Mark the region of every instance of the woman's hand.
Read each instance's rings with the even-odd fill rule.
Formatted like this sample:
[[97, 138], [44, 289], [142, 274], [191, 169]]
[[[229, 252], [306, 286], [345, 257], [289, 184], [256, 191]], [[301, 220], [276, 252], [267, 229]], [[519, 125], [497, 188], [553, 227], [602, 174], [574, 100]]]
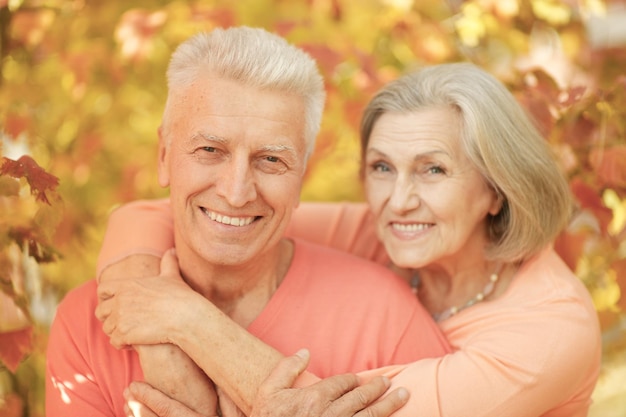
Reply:
[[307, 351], [303, 350], [292, 356], [283, 359], [260, 387], [250, 417], [289, 417], [294, 416], [305, 417], [387, 417], [400, 408], [408, 401], [409, 393], [403, 388], [397, 389], [378, 401], [387, 390], [389, 386], [389, 379], [382, 377], [376, 378], [363, 385], [359, 385], [358, 376], [351, 374], [330, 377], [305, 388], [291, 388], [299, 375], [305, 370], [309, 360], [309, 355]]
[[[217, 417], [217, 411], [211, 414], [205, 415], [195, 412], [181, 403], [173, 399], [146, 383], [142, 382], [133, 382], [124, 393], [126, 404], [125, 409], [127, 417]], [[217, 397], [213, 389], [211, 400], [214, 405], [213, 410], [217, 410]]]
[[165, 253], [161, 261], [161, 271], [158, 277], [113, 279], [99, 283], [98, 290], [99, 304], [96, 310], [96, 315], [103, 323], [103, 331], [110, 336], [111, 343], [118, 348], [134, 345], [147, 344], [175, 343], [172, 337], [177, 331], [184, 331], [185, 325], [193, 320], [186, 316], [198, 310], [190, 306], [195, 302], [207, 302], [202, 296], [191, 289], [183, 280], [180, 274], [176, 257], [172, 249]]

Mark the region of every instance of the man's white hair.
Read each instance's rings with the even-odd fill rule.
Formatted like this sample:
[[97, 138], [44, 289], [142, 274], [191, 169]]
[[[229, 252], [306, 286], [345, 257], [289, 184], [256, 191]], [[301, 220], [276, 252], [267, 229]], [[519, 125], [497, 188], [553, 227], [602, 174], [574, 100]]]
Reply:
[[251, 87], [291, 93], [301, 96], [305, 102], [305, 140], [307, 144], [307, 158], [312, 152], [320, 127], [325, 98], [324, 84], [315, 61], [304, 51], [290, 44], [283, 38], [259, 28], [241, 26], [224, 29], [218, 28], [206, 33], [200, 33], [183, 42], [173, 54], [167, 71], [168, 87], [170, 92], [187, 86], [196, 79], [207, 74], [230, 79]]

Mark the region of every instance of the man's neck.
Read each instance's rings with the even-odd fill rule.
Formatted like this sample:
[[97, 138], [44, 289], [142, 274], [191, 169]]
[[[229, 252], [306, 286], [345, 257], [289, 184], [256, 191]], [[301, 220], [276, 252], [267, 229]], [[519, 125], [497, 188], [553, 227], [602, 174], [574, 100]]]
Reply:
[[186, 281], [194, 290], [200, 293], [241, 326], [246, 327], [260, 314], [286, 275], [292, 260], [295, 245], [289, 240], [283, 238], [275, 248], [263, 254], [259, 260], [238, 266], [209, 265], [205, 263], [191, 268], [180, 266]]

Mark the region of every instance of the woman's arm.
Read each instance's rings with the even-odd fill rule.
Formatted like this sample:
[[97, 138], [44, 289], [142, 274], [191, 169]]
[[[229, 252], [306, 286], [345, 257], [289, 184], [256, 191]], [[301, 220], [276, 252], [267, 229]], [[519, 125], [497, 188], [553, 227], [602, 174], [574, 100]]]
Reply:
[[[117, 263], [116, 272], [110, 272], [107, 277], [125, 276], [130, 268], [139, 273], [147, 271], [147, 276], [156, 276], [158, 272], [160, 258], [165, 251], [174, 246], [173, 221], [168, 198], [158, 200], [140, 200], [121, 206], [111, 212], [97, 263], [97, 276], [99, 280], [103, 272]], [[130, 255], [146, 255], [134, 258], [131, 262], [119, 263]], [[117, 273], [121, 271], [124, 275]]]
[[[173, 251], [168, 251], [163, 257], [160, 267], [161, 273], [158, 277], [103, 280], [99, 286], [98, 292], [101, 302], [96, 311], [98, 318], [104, 321], [103, 330], [111, 336], [111, 343], [118, 347], [139, 343], [154, 344], [176, 344], [215, 381], [246, 414], [250, 413], [256, 401], [258, 389], [282, 358], [281, 354], [240, 327], [201, 295], [192, 290], [181, 278]], [[307, 408], [310, 416], [318, 416], [317, 412], [339, 397], [342, 407], [361, 409], [384, 392], [381, 379], [375, 379], [344, 398], [340, 395], [359, 387], [359, 380], [355, 375], [349, 374], [331, 377], [318, 384], [319, 379], [301, 369], [293, 375], [296, 387], [318, 383], [314, 386], [315, 396], [307, 395], [300, 397], [309, 399], [308, 404], [297, 404]], [[311, 404], [313, 398], [319, 399], [319, 403]], [[151, 285], [146, 286], [147, 279]]]
[[[346, 392], [347, 385], [338, 382], [337, 378], [327, 378], [304, 390], [291, 389], [298, 375], [306, 369], [308, 358], [307, 351], [301, 351], [296, 354], [282, 359], [261, 386], [250, 417], [320, 417], [387, 417], [407, 403], [409, 392], [402, 388], [393, 391], [380, 400], [376, 401], [389, 387], [389, 379], [379, 378]], [[129, 386], [127, 398], [147, 407], [161, 417], [201, 417], [197, 414], [179, 402], [170, 398], [144, 382], [134, 382]], [[231, 412], [222, 409], [223, 415], [231, 416]], [[313, 394], [311, 390], [318, 391]]]
[[[142, 200], [123, 205], [111, 213], [97, 264], [97, 277], [101, 277], [103, 271], [131, 255], [149, 255], [144, 258], [135, 258], [131, 261], [120, 264], [122, 268], [135, 268], [151, 256], [158, 258], [168, 249], [174, 246], [172, 215], [168, 198], [159, 200]], [[388, 258], [382, 245], [376, 237], [372, 215], [364, 203], [312, 203], [302, 203], [294, 213], [286, 231], [286, 235], [330, 247], [383, 264], [388, 263]], [[158, 261], [154, 260], [148, 267], [158, 268]], [[107, 276], [116, 276], [114, 273]]]
[[[207, 376], [180, 348], [172, 344], [162, 344], [158, 345], [133, 345], [138, 354], [143, 372], [145, 381], [168, 396], [177, 400], [196, 412], [206, 415], [212, 415], [215, 411], [215, 404], [213, 383]], [[100, 278], [101, 282], [113, 281], [133, 277], [144, 278], [156, 276], [159, 272], [160, 258], [150, 255], [136, 254], [111, 265], [104, 270]]]

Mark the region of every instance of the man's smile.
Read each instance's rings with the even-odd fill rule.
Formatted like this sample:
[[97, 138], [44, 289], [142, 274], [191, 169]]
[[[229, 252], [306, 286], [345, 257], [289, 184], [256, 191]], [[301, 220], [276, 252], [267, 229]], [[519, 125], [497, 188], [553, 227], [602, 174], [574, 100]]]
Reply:
[[201, 210], [206, 214], [208, 218], [212, 220], [223, 224], [240, 227], [242, 226], [246, 226], [252, 223], [257, 217], [238, 217], [223, 215], [209, 210], [201, 206]]

